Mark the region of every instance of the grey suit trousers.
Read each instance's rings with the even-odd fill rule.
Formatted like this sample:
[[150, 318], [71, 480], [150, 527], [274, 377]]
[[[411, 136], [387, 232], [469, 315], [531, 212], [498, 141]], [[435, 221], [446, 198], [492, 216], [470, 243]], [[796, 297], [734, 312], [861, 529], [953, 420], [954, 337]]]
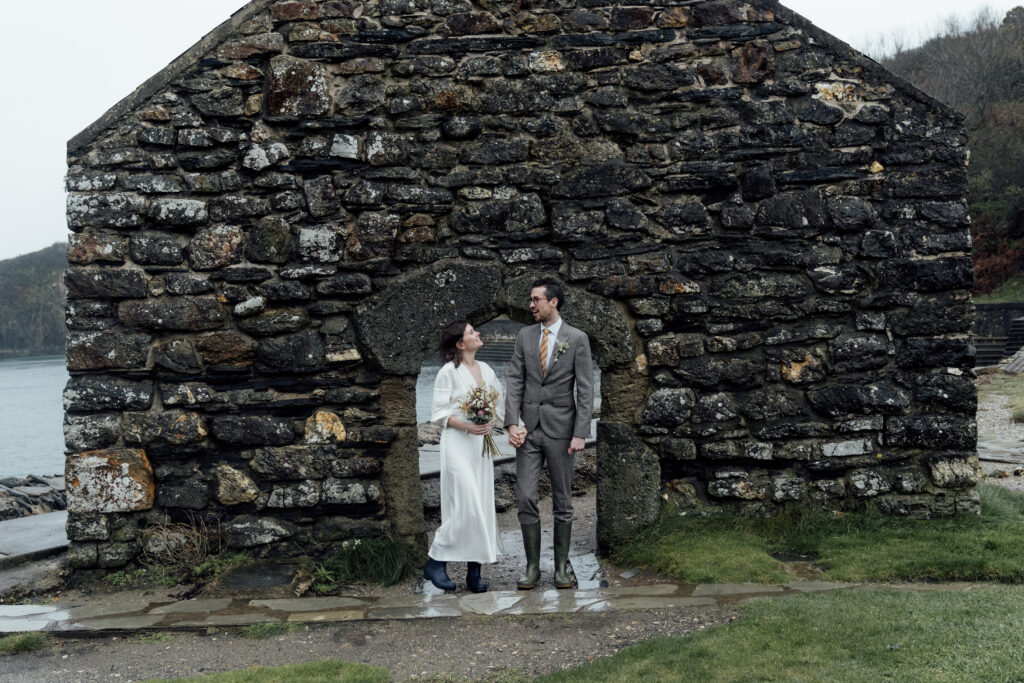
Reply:
[[554, 521], [560, 523], [571, 522], [573, 518], [573, 508], [571, 492], [575, 458], [575, 454], [569, 455], [568, 450], [572, 439], [555, 439], [549, 436], [540, 428], [528, 433], [527, 439], [517, 451], [516, 467], [517, 471], [516, 492], [518, 504], [518, 517], [520, 524], [531, 524], [539, 522], [538, 485], [542, 466], [546, 463], [552, 490], [552, 502]]

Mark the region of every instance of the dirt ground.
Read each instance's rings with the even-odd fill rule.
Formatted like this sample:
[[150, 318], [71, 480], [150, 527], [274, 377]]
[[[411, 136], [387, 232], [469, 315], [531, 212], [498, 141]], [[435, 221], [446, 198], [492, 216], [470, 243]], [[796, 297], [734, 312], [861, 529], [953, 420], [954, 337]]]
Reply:
[[655, 637], [687, 634], [727, 621], [735, 615], [723, 608], [695, 608], [540, 616], [487, 617], [377, 622], [349, 622], [324, 626], [311, 626], [265, 640], [248, 640], [233, 632], [220, 631], [207, 634], [166, 634], [59, 641], [45, 651], [0, 657], [0, 680], [14, 682], [52, 682], [137, 681], [153, 678], [194, 676], [207, 673], [335, 658], [385, 667], [394, 681], [438, 676], [442, 680], [482, 680], [510, 671], [535, 676], [577, 666]]
[[[442, 679], [473, 680], [492, 678], [506, 671], [535, 676], [583, 664], [654, 637], [686, 634], [728, 621], [735, 613], [723, 607], [699, 607], [674, 609], [528, 616], [443, 618], [301, 626], [295, 630], [266, 640], [245, 639], [237, 629], [221, 629], [203, 633], [164, 633], [57, 640], [51, 647], [39, 652], [0, 657], [0, 681], [134, 681], [166, 677], [180, 677], [333, 658], [385, 667], [394, 680], [437, 677]], [[484, 577], [493, 590], [513, 590], [522, 566], [522, 548], [514, 510], [498, 515], [507, 550], [502, 562], [484, 567]], [[596, 504], [593, 490], [574, 499], [576, 514], [573, 554], [592, 553], [596, 545]], [[633, 585], [655, 582], [657, 577], [641, 573], [636, 575], [602, 560], [603, 579], [608, 585]], [[416, 576], [392, 587], [354, 586], [345, 594], [400, 595], [424, 589]], [[110, 592], [74, 590], [48, 596], [68, 605], [104, 603], [114, 597]], [[116, 599], [165, 600], [176, 597], [185, 587], [119, 592]], [[464, 574], [462, 567], [451, 567], [452, 578], [462, 584]], [[548, 510], [542, 527], [550, 530], [550, 500], [541, 505]], [[209, 597], [222, 592], [214, 585], [198, 597]], [[541, 579], [550, 582], [550, 570]]]

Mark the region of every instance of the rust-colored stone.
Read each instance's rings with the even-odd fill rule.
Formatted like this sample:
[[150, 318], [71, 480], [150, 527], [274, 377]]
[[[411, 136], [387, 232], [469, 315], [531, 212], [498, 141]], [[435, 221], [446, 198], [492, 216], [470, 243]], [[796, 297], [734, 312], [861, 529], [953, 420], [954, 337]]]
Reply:
[[270, 7], [271, 14], [276, 19], [282, 21], [310, 20], [320, 18], [320, 11], [318, 3], [306, 1], [292, 0], [285, 0], [276, 3]]
[[315, 62], [288, 56], [279, 56], [271, 59], [266, 102], [267, 115], [278, 117], [296, 117], [319, 116], [329, 113], [331, 106], [328, 73], [323, 66]]
[[318, 410], [315, 414], [308, 418], [305, 425], [305, 433], [304, 438], [306, 444], [331, 444], [344, 442], [346, 438], [346, 429], [340, 418], [335, 413], [325, 410]]
[[688, 25], [690, 13], [688, 8], [682, 7], [673, 7], [661, 13], [656, 20], [656, 25], [660, 28], [682, 28]]
[[231, 365], [240, 366], [253, 364], [257, 342], [249, 336], [233, 331], [222, 331], [205, 336], [199, 340], [197, 346], [204, 363], [211, 365]]
[[82, 233], [70, 235], [67, 257], [70, 264], [86, 265], [98, 262], [113, 263], [123, 263], [128, 250], [128, 238], [104, 233]]
[[72, 512], [127, 512], [147, 510], [153, 508], [155, 489], [152, 468], [143, 449], [106, 449], [85, 452], [70, 456], [67, 461], [65, 470], [67, 503], [68, 510]]
[[767, 44], [753, 40], [732, 51], [733, 57], [736, 61], [734, 80], [739, 83], [758, 83], [771, 75], [774, 69], [774, 54]]

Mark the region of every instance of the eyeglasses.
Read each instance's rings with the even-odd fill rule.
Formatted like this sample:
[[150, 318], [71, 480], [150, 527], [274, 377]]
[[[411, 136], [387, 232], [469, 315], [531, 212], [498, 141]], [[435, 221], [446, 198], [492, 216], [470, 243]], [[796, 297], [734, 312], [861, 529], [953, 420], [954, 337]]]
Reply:
[[537, 304], [541, 301], [546, 300], [550, 300], [550, 298], [546, 297], [531, 297], [529, 301], [533, 304]]

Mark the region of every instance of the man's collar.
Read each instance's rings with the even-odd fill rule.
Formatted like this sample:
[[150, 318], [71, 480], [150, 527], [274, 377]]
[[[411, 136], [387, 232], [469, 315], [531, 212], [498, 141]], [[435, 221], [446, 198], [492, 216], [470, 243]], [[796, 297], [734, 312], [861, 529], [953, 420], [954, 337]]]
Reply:
[[541, 325], [542, 332], [545, 328], [548, 330], [555, 335], [560, 328], [562, 321], [560, 316], [557, 321], [548, 326]]

